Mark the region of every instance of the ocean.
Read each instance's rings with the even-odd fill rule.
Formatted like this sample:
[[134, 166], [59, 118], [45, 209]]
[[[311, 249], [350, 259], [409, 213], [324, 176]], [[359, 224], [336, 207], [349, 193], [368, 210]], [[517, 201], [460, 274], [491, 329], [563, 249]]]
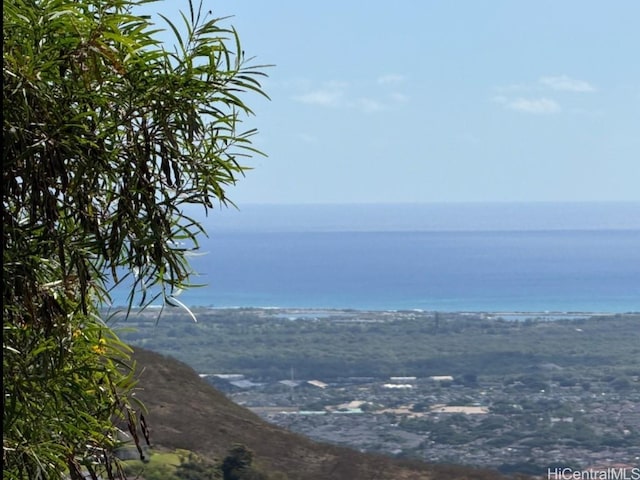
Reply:
[[561, 204], [541, 203], [536, 204], [322, 205], [253, 205], [234, 210], [217, 211], [204, 220], [209, 236], [201, 241], [201, 255], [190, 258], [196, 274], [192, 282], [207, 284], [184, 292], [178, 298], [188, 306], [326, 308], [384, 310], [535, 312], [640, 312], [640, 203], [613, 203]]

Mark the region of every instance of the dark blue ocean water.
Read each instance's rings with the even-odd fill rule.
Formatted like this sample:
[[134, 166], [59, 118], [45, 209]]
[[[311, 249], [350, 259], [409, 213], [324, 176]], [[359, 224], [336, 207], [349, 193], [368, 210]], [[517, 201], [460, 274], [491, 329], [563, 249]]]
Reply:
[[202, 278], [209, 286], [184, 293], [182, 299], [192, 304], [220, 306], [334, 307], [339, 308], [388, 309], [535, 311], [640, 311], [640, 231], [546, 231], [540, 232], [388, 232], [226, 233], [218, 235], [211, 243], [212, 258], [201, 257], [193, 264], [198, 271], [207, 272]]
[[209, 238], [202, 242], [203, 256], [192, 257], [192, 264], [199, 275], [193, 278], [194, 283], [207, 283], [206, 287], [192, 289], [181, 294], [180, 300], [191, 306], [231, 307], [235, 306], [375, 309], [379, 310], [412, 309], [451, 311], [518, 311], [619, 312], [640, 311], [640, 204], [606, 205], [482, 205], [387, 207], [376, 210], [371, 206], [349, 207], [256, 207], [248, 213], [236, 212], [209, 219]]

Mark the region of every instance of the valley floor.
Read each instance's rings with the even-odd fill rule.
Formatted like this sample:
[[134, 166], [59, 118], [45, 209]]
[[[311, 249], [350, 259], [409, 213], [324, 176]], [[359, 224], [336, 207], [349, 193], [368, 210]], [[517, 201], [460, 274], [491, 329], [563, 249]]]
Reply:
[[130, 318], [137, 331], [130, 341], [184, 361], [239, 405], [246, 406], [271, 423], [324, 442], [346, 445], [364, 451], [436, 462], [495, 468], [505, 471], [542, 475], [550, 468], [586, 469], [616, 466], [639, 467], [640, 459], [640, 314], [540, 313], [442, 313], [415, 311], [388, 312], [284, 309], [201, 309], [197, 324], [179, 317], [160, 319], [148, 312]]
[[483, 381], [474, 386], [437, 384], [428, 379], [410, 379], [362, 382], [345, 380], [321, 388], [302, 382], [293, 388], [281, 383], [228, 394], [234, 401], [249, 408], [272, 423], [320, 441], [351, 446], [362, 451], [386, 453], [402, 457], [418, 458], [432, 462], [453, 463], [498, 468], [506, 472], [514, 469], [532, 474], [543, 472], [550, 467], [590, 468], [595, 466], [640, 465], [640, 392], [611, 392], [603, 385], [592, 385], [587, 392], [580, 386], [562, 386], [552, 381], [545, 390], [532, 391], [521, 385], [506, 386], [500, 382]]

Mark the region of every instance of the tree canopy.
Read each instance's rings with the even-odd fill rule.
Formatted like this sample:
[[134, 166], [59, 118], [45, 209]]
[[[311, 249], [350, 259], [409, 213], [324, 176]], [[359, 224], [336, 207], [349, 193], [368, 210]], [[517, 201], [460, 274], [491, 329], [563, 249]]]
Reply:
[[149, 18], [136, 13], [136, 7], [156, 0], [16, 0], [3, 3], [3, 169], [2, 173], [3, 267], [3, 474], [8, 479], [81, 478], [86, 473], [114, 478], [119, 474], [113, 454], [121, 439], [116, 425], [126, 425], [137, 444], [141, 443], [131, 397], [135, 382], [127, 349], [100, 315], [114, 285], [126, 284], [130, 288], [129, 305], [159, 301], [170, 302], [175, 291], [189, 285], [188, 253], [198, 247], [198, 236], [204, 233], [202, 225], [188, 214], [187, 205], [201, 205], [205, 211], [231, 203], [226, 192], [244, 173], [243, 159], [259, 153], [251, 144], [255, 129], [243, 129], [242, 120], [253, 113], [243, 98], [247, 94], [266, 96], [260, 83], [265, 68], [244, 56], [237, 31], [190, 1], [179, 23], [163, 18], [176, 40], [171, 48], [159, 40], [159, 31]]

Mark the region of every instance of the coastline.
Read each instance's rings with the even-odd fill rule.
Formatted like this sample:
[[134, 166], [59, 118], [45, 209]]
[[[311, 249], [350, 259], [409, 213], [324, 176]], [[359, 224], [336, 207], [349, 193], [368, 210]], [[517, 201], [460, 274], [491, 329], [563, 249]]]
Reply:
[[[296, 319], [323, 318], [337, 316], [353, 316], [368, 315], [412, 317], [417, 315], [431, 317], [438, 315], [463, 318], [468, 317], [476, 317], [489, 320], [498, 319], [520, 321], [529, 319], [542, 320], [566, 320], [594, 317], [623, 317], [640, 315], [640, 311], [619, 312], [615, 311], [551, 311], [483, 310], [450, 310], [400, 309], [373, 309], [351, 308], [315, 307], [252, 306], [206, 306], [187, 306], [195, 314], [206, 312], [242, 311], [262, 313], [272, 316]], [[154, 304], [143, 308], [139, 307], [132, 307], [134, 311], [140, 312], [145, 310], [158, 311], [164, 309], [174, 314], [187, 311], [179, 308]], [[115, 311], [127, 310], [127, 306], [123, 305], [106, 306], [104, 310]]]

